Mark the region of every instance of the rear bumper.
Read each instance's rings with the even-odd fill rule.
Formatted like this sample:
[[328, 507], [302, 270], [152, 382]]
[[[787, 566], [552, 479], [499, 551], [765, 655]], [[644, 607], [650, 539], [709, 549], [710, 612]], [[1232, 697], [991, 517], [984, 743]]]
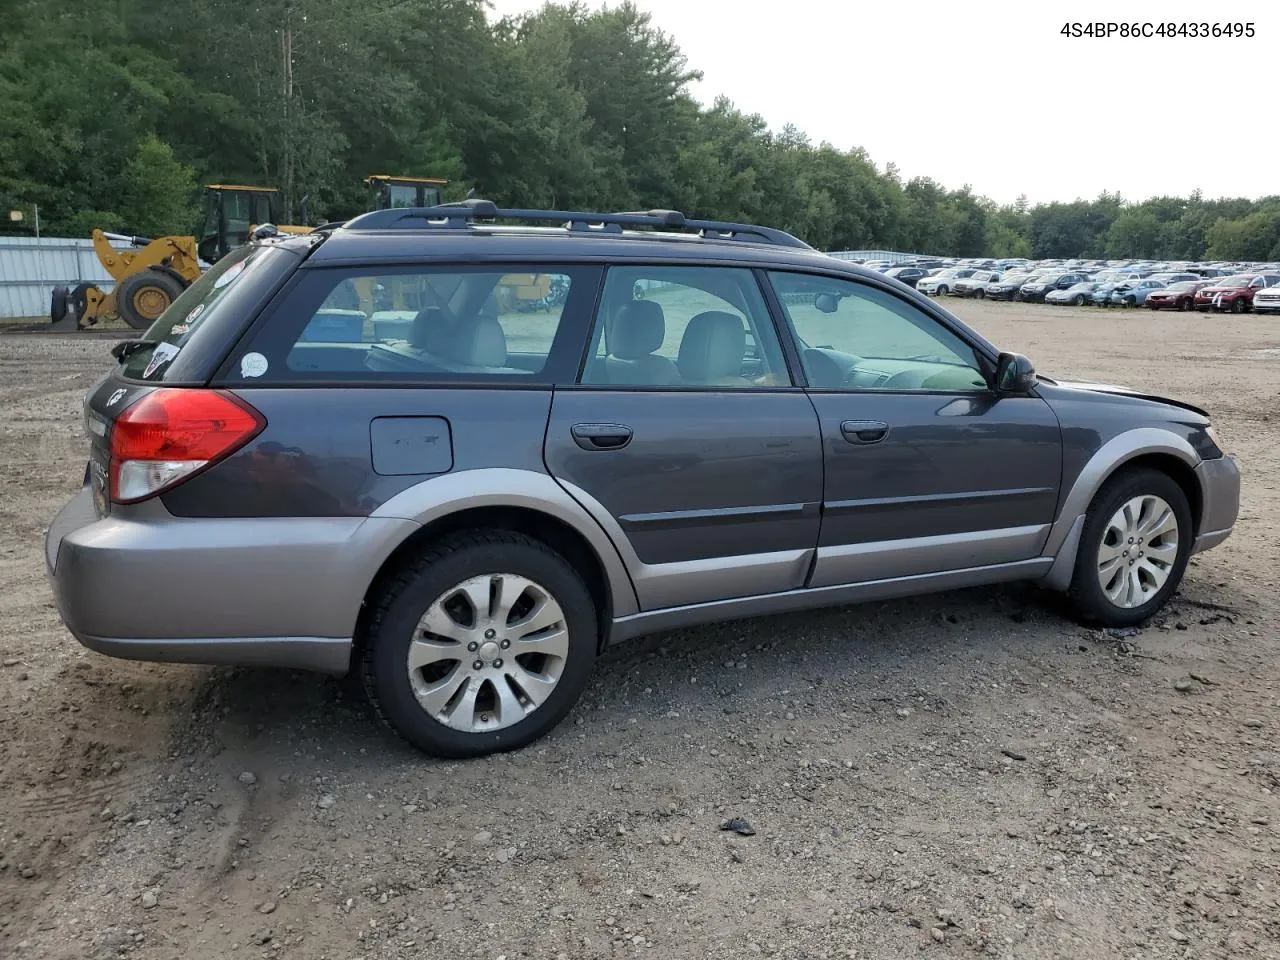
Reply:
[[1225, 456], [1217, 459], [1201, 461], [1195, 469], [1202, 496], [1202, 508], [1198, 534], [1193, 544], [1192, 552], [1197, 553], [1211, 548], [1223, 542], [1232, 532], [1238, 516], [1241, 486], [1239, 469], [1233, 458]]
[[97, 518], [87, 487], [68, 503], [51, 525], [46, 538], [46, 563], [61, 619], [85, 647], [113, 656], [139, 660], [256, 666], [271, 665], [340, 673], [346, 670], [357, 618], [367, 589], [386, 557], [418, 524], [395, 518], [302, 518], [189, 519], [170, 516], [159, 502], [149, 502], [125, 515]]

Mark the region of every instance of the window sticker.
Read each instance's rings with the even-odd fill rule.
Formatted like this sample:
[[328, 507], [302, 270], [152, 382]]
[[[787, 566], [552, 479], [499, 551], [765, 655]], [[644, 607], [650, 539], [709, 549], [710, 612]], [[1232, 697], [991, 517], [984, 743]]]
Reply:
[[200, 303], [195, 306], [182, 321], [174, 325], [170, 331], [170, 335], [175, 336], [180, 336], [186, 334], [195, 326], [196, 322], [205, 310], [206, 304]]
[[226, 286], [236, 279], [244, 270], [247, 262], [243, 260], [234, 264], [224, 273], [219, 276], [214, 282], [214, 289], [220, 289]]
[[248, 378], [257, 378], [263, 376], [267, 371], [269, 366], [267, 358], [262, 353], [252, 352], [242, 356], [240, 367], [241, 376]]
[[143, 373], [143, 379], [149, 379], [154, 372], [164, 363], [173, 359], [177, 356], [181, 348], [175, 345], [165, 342], [155, 344], [152, 355]]

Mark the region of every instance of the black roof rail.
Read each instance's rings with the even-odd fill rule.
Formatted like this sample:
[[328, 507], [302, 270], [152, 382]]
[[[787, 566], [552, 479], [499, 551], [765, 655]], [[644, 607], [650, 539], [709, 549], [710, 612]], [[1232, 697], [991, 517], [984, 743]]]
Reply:
[[557, 223], [572, 231], [593, 231], [621, 234], [624, 227], [646, 227], [673, 230], [681, 229], [695, 231], [704, 239], [739, 240], [805, 249], [813, 249], [801, 240], [781, 230], [756, 225], [708, 220], [689, 219], [678, 210], [658, 210], [608, 213], [500, 208], [492, 201], [474, 198], [423, 208], [397, 208], [375, 211], [358, 216], [344, 224], [346, 230], [361, 231], [408, 229], [465, 229], [477, 220], [516, 220]]

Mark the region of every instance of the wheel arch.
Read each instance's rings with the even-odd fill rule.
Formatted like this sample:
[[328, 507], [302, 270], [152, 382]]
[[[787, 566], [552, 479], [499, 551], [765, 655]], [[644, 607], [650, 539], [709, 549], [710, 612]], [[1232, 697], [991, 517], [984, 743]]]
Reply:
[[1131, 430], [1114, 437], [1093, 454], [1063, 498], [1057, 517], [1049, 532], [1042, 555], [1056, 559], [1044, 581], [1051, 588], [1064, 590], [1069, 586], [1075, 563], [1076, 549], [1088, 508], [1106, 482], [1122, 470], [1149, 467], [1169, 475], [1187, 495], [1193, 522], [1193, 536], [1198, 535], [1204, 504], [1204, 493], [1194, 469], [1201, 459], [1186, 439], [1168, 430], [1152, 427]]
[[397, 542], [382, 559], [365, 592], [356, 623], [355, 639], [358, 645], [365, 632], [373, 598], [406, 559], [427, 544], [457, 531], [484, 528], [511, 530], [539, 539], [562, 555], [582, 577], [597, 606], [601, 639], [607, 636], [612, 619], [639, 612], [634, 586], [614, 544], [591, 516], [548, 475], [513, 469], [483, 469], [447, 474], [418, 484], [390, 499], [375, 511], [373, 517], [396, 517], [415, 521], [419, 526]]

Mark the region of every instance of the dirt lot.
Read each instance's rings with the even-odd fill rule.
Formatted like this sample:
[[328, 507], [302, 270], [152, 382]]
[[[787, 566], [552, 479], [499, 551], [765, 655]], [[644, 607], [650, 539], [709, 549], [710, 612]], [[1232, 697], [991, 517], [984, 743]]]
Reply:
[[[0, 957], [279, 958], [833, 957], [1280, 957], [1280, 590], [1280, 320], [948, 302], [1006, 348], [1027, 352], [1045, 372], [1169, 391], [1208, 406], [1246, 473], [1241, 521], [1231, 541], [1193, 561], [1178, 601], [1137, 635], [1123, 638], [1075, 626], [1037, 589], [1016, 585], [653, 636], [605, 657], [587, 699], [553, 736], [521, 753], [464, 764], [426, 761], [377, 728], [347, 684], [308, 675], [130, 664], [85, 652], [60, 626], [43, 577], [42, 528], [81, 480], [80, 398], [108, 361], [105, 341], [0, 335], [0, 519], [0, 941]], [[757, 833], [742, 838], [718, 829], [724, 817], [745, 817]]]

